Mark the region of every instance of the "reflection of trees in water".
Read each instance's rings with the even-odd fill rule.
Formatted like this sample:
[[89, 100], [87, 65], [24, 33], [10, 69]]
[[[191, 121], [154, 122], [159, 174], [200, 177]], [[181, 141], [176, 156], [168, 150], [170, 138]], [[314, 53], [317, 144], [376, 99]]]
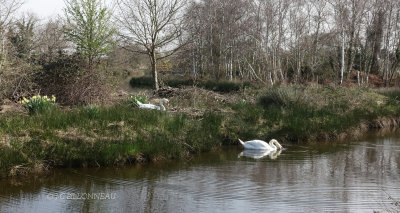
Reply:
[[145, 212], [153, 212], [151, 211], [153, 208], [153, 204], [152, 206], [154, 199], [154, 186], [155, 184], [151, 182], [148, 184], [147, 185], [147, 194], [146, 199]]

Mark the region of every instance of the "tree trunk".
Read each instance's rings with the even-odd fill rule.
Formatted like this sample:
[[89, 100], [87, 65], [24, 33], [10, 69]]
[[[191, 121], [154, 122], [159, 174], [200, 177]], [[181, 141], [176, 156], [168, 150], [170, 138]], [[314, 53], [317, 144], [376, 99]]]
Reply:
[[342, 30], [341, 35], [342, 39], [341, 50], [341, 61], [340, 78], [340, 85], [342, 85], [343, 81], [343, 77], [345, 66], [344, 68], [345, 59], [344, 54], [345, 56], [345, 37], [344, 33], [343, 24], [342, 25]]
[[384, 86], [386, 87], [390, 85], [388, 82], [389, 80], [389, 76], [390, 68], [389, 70], [390, 64], [390, 54], [388, 53], [389, 51], [390, 41], [391, 28], [391, 24], [392, 18], [391, 20], [392, 14], [392, 6], [389, 11], [389, 15], [387, 27], [386, 32], [385, 50], [386, 49], [388, 51], [386, 54], [385, 60], [384, 77]]
[[157, 61], [155, 53], [155, 51], [153, 51], [150, 56], [152, 71], [153, 83], [154, 81], [153, 89], [156, 91], [160, 90], [159, 89], [158, 77], [157, 68]]
[[197, 64], [195, 52], [195, 49], [193, 52], [193, 65], [192, 76], [195, 81], [196, 81], [197, 75], [197, 69], [196, 71]]
[[347, 54], [347, 78], [349, 77], [353, 68], [354, 59], [353, 55], [354, 55], [353, 49], [355, 38], [356, 32], [356, 28], [357, 22], [356, 24], [357, 18], [357, 11], [356, 6], [354, 0], [352, 3], [352, 11], [351, 9], [352, 14], [350, 28], [350, 39]]
[[92, 55], [89, 55], [88, 57], [88, 61], [89, 71], [92, 72], [93, 66], [93, 62], [94, 60]]
[[229, 77], [231, 82], [233, 79], [233, 58], [232, 60], [233, 56], [233, 50], [232, 52], [233, 44], [230, 48], [230, 52], [229, 65]]
[[3, 67], [6, 61], [7, 51], [6, 53], [7, 49], [5, 47], [6, 43], [5, 43], [6, 41], [5, 36], [3, 32], [1, 32], [1, 36], [0, 37], [1, 41], [0, 56], [0, 70]]

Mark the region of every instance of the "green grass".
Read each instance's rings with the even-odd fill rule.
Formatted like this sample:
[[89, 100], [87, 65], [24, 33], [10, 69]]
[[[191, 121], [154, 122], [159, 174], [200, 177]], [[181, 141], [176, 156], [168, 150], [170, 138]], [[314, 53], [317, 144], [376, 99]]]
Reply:
[[[206, 152], [225, 144], [237, 144], [238, 137], [244, 140], [256, 138], [266, 140], [274, 138], [288, 142], [335, 140], [341, 133], [349, 133], [362, 124], [384, 117], [392, 118], [400, 116], [400, 103], [395, 96], [366, 89], [356, 89], [324, 87], [294, 87], [290, 86], [265, 89], [259, 92], [258, 102], [244, 100], [241, 93], [231, 93], [234, 103], [212, 101], [221, 112], [213, 112], [209, 109], [202, 109], [203, 113], [192, 115], [134, 108], [126, 102], [109, 107], [103, 106], [89, 106], [66, 110], [54, 109], [40, 114], [26, 115], [16, 114], [0, 115], [0, 176], [8, 175], [17, 168], [35, 168], [41, 165], [45, 167], [88, 167], [121, 165], [144, 161], [184, 158], [193, 153]], [[201, 103], [210, 101], [199, 96], [197, 102]], [[177, 104], [185, 101], [177, 99]]]
[[293, 86], [288, 87], [278, 87], [267, 90], [260, 96], [257, 104], [249, 104], [237, 103], [231, 106], [235, 113], [229, 121], [227, 135], [232, 140], [239, 137], [247, 139], [256, 138], [277, 138], [280, 140], [296, 142], [322, 140], [333, 140], [343, 133], [351, 133], [352, 130], [364, 123], [370, 122], [383, 117], [400, 117], [400, 102], [366, 89], [358, 89], [322, 87], [316, 88]]
[[164, 112], [149, 110], [134, 109], [126, 105], [117, 105], [110, 108], [100, 106], [94, 117], [93, 112], [85, 107], [68, 111], [56, 109], [51, 112], [29, 116], [23, 115], [0, 116], [0, 138], [7, 136], [12, 142], [8, 144], [0, 144], [0, 170], [4, 177], [12, 168], [19, 165], [31, 167], [38, 164], [46, 164], [50, 166], [66, 167], [87, 166], [104, 166], [121, 165], [144, 158], [145, 160], [181, 158], [200, 151], [208, 151], [221, 145], [219, 129], [222, 118], [217, 115], [211, 114], [201, 119], [196, 119], [183, 115], [172, 115]]
[[396, 103], [400, 102], [400, 89], [398, 88], [382, 88], [374, 90], [375, 92], [384, 96], [388, 98], [388, 102], [389, 102], [393, 105], [398, 104]]

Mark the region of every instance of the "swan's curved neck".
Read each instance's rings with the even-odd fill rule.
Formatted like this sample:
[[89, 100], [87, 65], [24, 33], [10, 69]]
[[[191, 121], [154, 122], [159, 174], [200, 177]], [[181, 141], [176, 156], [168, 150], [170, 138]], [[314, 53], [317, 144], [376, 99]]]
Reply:
[[164, 105], [162, 100], [160, 100], [160, 109], [163, 111], [167, 110], [166, 109]]
[[278, 150], [282, 149], [282, 146], [278, 143], [280, 142], [274, 141], [270, 141], [270, 145], [274, 147], [276, 149], [280, 149]]
[[277, 148], [273, 142], [270, 142], [269, 145], [275, 150], [277, 150]]
[[278, 148], [281, 149], [282, 149], [282, 146], [278, 143], [280, 142], [274, 142], [276, 143]]

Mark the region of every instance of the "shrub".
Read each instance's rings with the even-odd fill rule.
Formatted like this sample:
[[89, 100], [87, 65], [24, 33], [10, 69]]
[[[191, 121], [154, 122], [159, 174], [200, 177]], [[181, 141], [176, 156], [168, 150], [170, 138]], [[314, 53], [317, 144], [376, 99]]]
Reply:
[[239, 110], [247, 107], [247, 105], [246, 100], [243, 99], [238, 101], [233, 105], [232, 104], [232, 109], [237, 110]]
[[45, 96], [35, 95], [37, 96], [34, 96], [29, 99], [27, 99], [24, 97], [22, 101], [19, 102], [29, 111], [29, 114], [39, 113], [43, 113], [52, 109], [54, 106], [56, 100], [55, 96], [52, 96], [51, 100], [49, 97]]
[[298, 87], [276, 87], [269, 89], [265, 95], [260, 99], [260, 104], [266, 107], [273, 105], [285, 107], [290, 107], [300, 105], [307, 105], [307, 103], [306, 96], [304, 92], [304, 88]]
[[97, 118], [100, 113], [100, 111], [98, 107], [94, 105], [89, 105], [83, 108], [84, 113], [88, 116], [89, 119]]
[[147, 104], [148, 102], [147, 97], [143, 95], [134, 95], [136, 96], [131, 96], [128, 101], [129, 101], [129, 102], [132, 106], [133, 107], [138, 107], [138, 103], [137, 103], [138, 101], [144, 104]]
[[17, 61], [9, 64], [7, 62], [6, 65], [0, 69], [0, 101], [3, 99], [18, 100], [24, 96], [29, 96], [33, 95], [39, 91], [36, 84], [32, 81], [32, 75], [38, 71], [40, 67], [35, 65], [30, 65], [21, 61]]
[[[229, 82], [223, 81], [219, 82], [213, 81], [207, 81], [204, 85], [203, 87], [209, 90], [215, 91], [218, 92], [226, 93], [238, 91], [241, 89], [242, 85], [239, 83]], [[244, 86], [249, 85], [249, 83], [244, 83]]]
[[152, 77], [141, 77], [139, 78], [133, 78], [130, 80], [130, 84], [132, 88], [151, 87], [153, 86], [153, 82], [154, 82]]
[[58, 98], [58, 103], [69, 105], [85, 105], [90, 104], [103, 103], [109, 100], [110, 94], [111, 94], [109, 81], [110, 75], [106, 73], [106, 70], [100, 66], [93, 69], [87, 69], [85, 66], [85, 61], [77, 55], [70, 56], [62, 55], [58, 57], [54, 57], [50, 62], [43, 62], [42, 66], [43, 68], [40, 72], [36, 72], [33, 77], [35, 82], [43, 93], [56, 95]]
[[[176, 87], [178, 88], [186, 86], [195, 86], [209, 90], [217, 92], [226, 93], [239, 91], [241, 88], [252, 85], [248, 82], [240, 82], [216, 81], [212, 80], [204, 81], [194, 81], [193, 79], [185, 78], [173, 78], [169, 79], [159, 79], [166, 85], [172, 87]], [[149, 88], [153, 86], [153, 81], [152, 77], [141, 77], [137, 78], [133, 78], [129, 81], [132, 88], [139, 88], [143, 87], [145, 88]]]
[[175, 87], [179, 88], [183, 86], [191, 86], [196, 85], [199, 83], [191, 79], [179, 78], [172, 78], [174, 79], [170, 79], [164, 80], [164, 83], [171, 87]]

